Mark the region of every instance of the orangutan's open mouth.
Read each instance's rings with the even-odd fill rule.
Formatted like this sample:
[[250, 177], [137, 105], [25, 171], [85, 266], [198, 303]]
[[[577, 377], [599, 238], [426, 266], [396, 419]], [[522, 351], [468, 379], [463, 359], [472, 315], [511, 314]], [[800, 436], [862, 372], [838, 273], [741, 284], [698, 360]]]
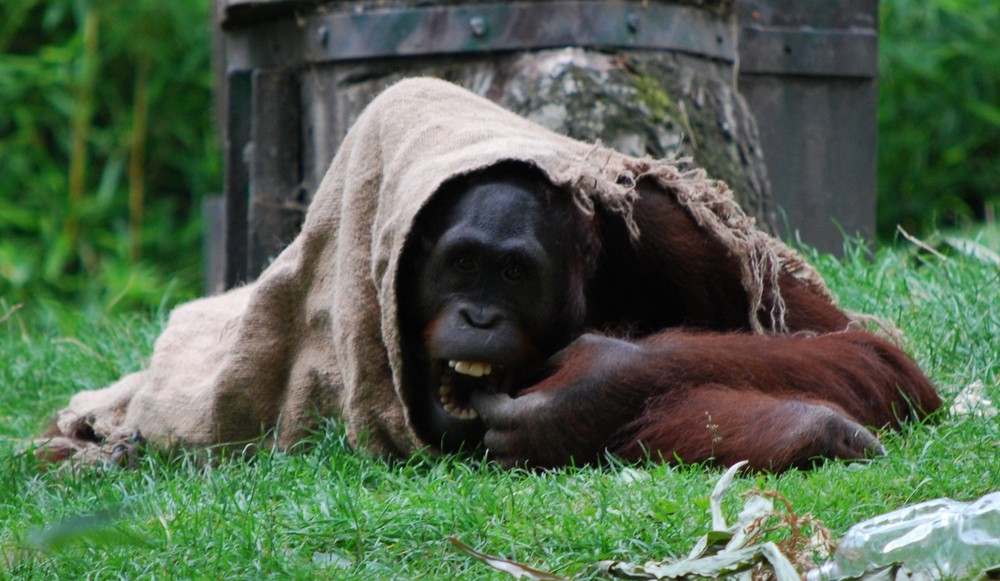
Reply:
[[504, 376], [504, 366], [487, 362], [456, 360], [439, 360], [434, 363], [432, 371], [433, 385], [437, 385], [438, 397], [443, 409], [452, 417], [463, 420], [476, 420], [479, 414], [471, 407], [470, 394], [477, 390], [495, 392], [499, 390]]

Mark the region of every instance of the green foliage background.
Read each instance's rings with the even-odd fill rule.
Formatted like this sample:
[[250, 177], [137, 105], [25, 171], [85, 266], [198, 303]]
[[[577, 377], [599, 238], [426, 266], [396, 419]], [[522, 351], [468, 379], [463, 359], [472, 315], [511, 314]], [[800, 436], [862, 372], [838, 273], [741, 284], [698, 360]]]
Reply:
[[1000, 3], [995, 0], [880, 0], [880, 28], [878, 232], [882, 238], [892, 237], [897, 223], [915, 234], [939, 227], [963, 227], [971, 220], [994, 219], [993, 209], [1000, 203], [1000, 40]]
[[221, 161], [212, 119], [212, 86], [209, 2], [201, 0], [0, 0], [0, 296], [10, 304], [48, 298], [121, 309], [156, 306], [171, 285], [175, 301], [197, 294], [200, 288], [200, 197], [221, 187]]
[[[221, 157], [213, 122], [209, 0], [0, 0], [0, 299], [9, 305], [47, 299], [108, 311], [155, 307], [195, 296], [200, 292], [201, 236], [200, 201], [204, 194], [221, 190]], [[898, 222], [913, 234], [988, 218], [1000, 195], [1000, 42], [1000, 4], [993, 0], [881, 0], [879, 236], [891, 240]]]

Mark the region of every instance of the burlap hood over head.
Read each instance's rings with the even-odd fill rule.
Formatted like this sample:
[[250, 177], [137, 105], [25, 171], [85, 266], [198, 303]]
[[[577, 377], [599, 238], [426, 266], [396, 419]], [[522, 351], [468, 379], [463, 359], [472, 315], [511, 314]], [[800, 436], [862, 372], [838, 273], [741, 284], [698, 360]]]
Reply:
[[[557, 135], [461, 88], [439, 80], [413, 79], [398, 83], [372, 101], [349, 132], [316, 193], [300, 234], [253, 283], [218, 296], [201, 299], [176, 308], [156, 344], [149, 366], [104, 389], [77, 393], [57, 418], [57, 433], [48, 446], [71, 448], [79, 461], [100, 459], [136, 431], [155, 444], [200, 447], [222, 443], [256, 441], [267, 432], [283, 447], [297, 442], [323, 417], [342, 417], [351, 441], [379, 454], [406, 455], [422, 445], [411, 428], [401, 399], [402, 371], [396, 297], [396, 272], [403, 246], [416, 214], [446, 179], [511, 159], [533, 163], [585, 209], [600, 204], [628, 215], [636, 179], [649, 175], [672, 193], [702, 227], [712, 232], [744, 259], [744, 282], [755, 314], [764, 295], [773, 296], [779, 267], [803, 273], [822, 291], [819, 277], [783, 244], [752, 227], [754, 223], [739, 210], [724, 184], [706, 179], [701, 171], [682, 172], [671, 162], [634, 158]], [[781, 300], [772, 300], [772, 328], [758, 330], [782, 330]]]

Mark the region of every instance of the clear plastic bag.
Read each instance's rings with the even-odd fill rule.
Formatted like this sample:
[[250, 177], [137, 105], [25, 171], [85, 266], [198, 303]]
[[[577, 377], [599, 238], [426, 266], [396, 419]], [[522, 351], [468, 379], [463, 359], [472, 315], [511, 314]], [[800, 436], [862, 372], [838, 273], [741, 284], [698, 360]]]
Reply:
[[807, 581], [831, 581], [855, 578], [894, 564], [903, 565], [910, 571], [933, 579], [944, 578], [972, 579], [988, 569], [1000, 566], [1000, 492], [994, 492], [975, 501], [966, 503], [944, 498], [921, 503], [879, 516], [851, 527], [840, 541], [832, 560], [806, 574]]

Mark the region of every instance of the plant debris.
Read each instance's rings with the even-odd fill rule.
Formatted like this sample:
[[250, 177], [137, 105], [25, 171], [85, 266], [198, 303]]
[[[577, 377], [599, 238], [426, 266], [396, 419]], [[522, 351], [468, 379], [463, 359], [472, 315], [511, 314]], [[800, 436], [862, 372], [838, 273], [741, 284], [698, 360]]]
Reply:
[[570, 581], [566, 578], [562, 577], [546, 572], [537, 570], [517, 562], [485, 554], [474, 549], [454, 537], [448, 537], [452, 545], [481, 562], [499, 571], [505, 572], [517, 579], [526, 578], [526, 579], [542, 581]]
[[[801, 515], [795, 513], [790, 502], [777, 492], [752, 490], [745, 495], [746, 501], [734, 524], [728, 525], [722, 512], [722, 503], [739, 471], [747, 462], [741, 462], [731, 467], [718, 481], [710, 498], [711, 530], [700, 538], [686, 557], [672, 561], [650, 561], [640, 565], [614, 560], [602, 561], [596, 564], [602, 572], [621, 578], [647, 580], [717, 578], [738, 574], [740, 579], [759, 581], [800, 581], [802, 572], [816, 567], [816, 559], [827, 559], [836, 548], [826, 527], [809, 513]], [[556, 580], [564, 578], [504, 559], [487, 555], [474, 550], [452, 536], [449, 541], [456, 547], [489, 566], [518, 578]], [[775, 510], [775, 500], [781, 508]]]
[[[710, 498], [712, 529], [699, 539], [687, 557], [673, 561], [652, 561], [639, 565], [615, 561], [604, 561], [598, 564], [601, 570], [619, 577], [631, 579], [686, 579], [710, 577], [715, 578], [739, 574], [742, 579], [790, 581], [799, 581], [801, 572], [815, 566], [814, 557], [829, 555], [834, 548], [829, 531], [810, 514], [798, 515], [792, 510], [791, 503], [778, 493], [754, 490], [747, 493], [745, 504], [733, 525], [727, 525], [722, 510], [722, 501], [728, 492], [737, 473], [746, 463], [742, 462], [731, 467], [718, 482]], [[783, 539], [777, 541], [769, 540], [781, 533], [786, 533]], [[775, 509], [774, 500], [778, 500], [783, 507], [780, 511]]]

